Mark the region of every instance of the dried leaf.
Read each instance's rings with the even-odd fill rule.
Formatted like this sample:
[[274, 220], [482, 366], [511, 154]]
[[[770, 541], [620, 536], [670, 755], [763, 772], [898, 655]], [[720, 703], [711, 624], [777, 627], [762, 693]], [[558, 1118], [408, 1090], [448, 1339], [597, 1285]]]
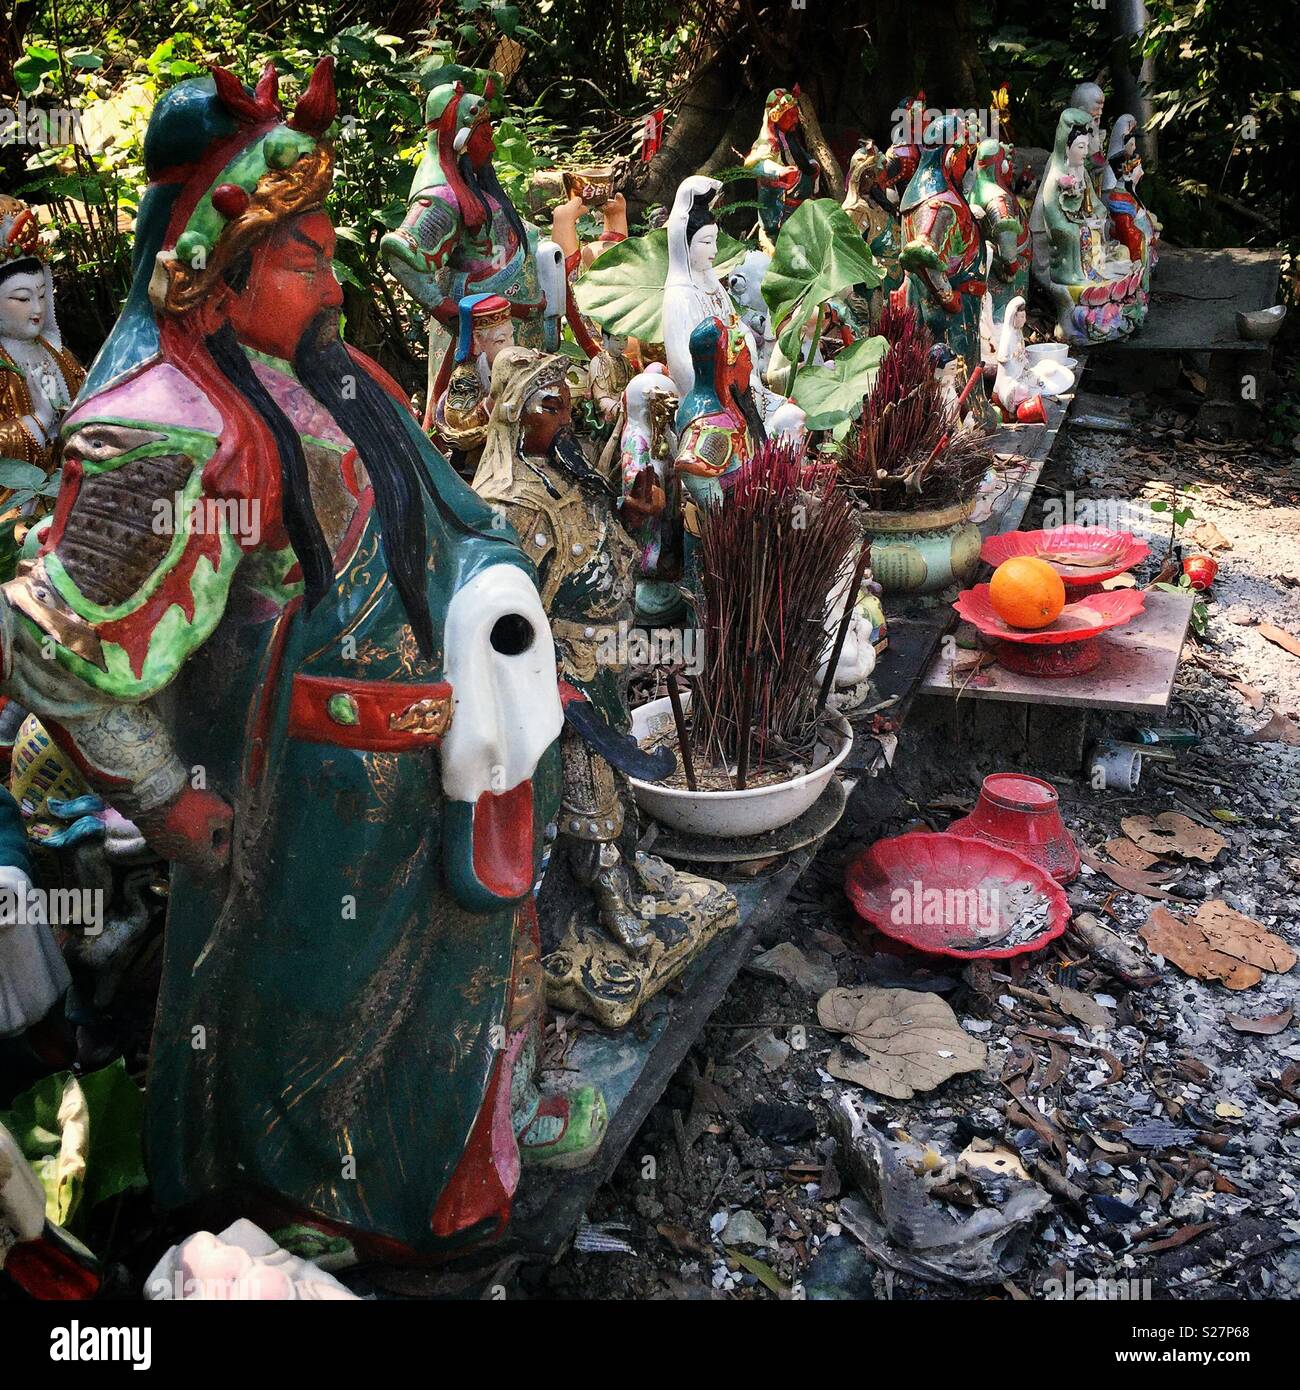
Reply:
[[1231, 1028], [1239, 1032], [1265, 1036], [1274, 1036], [1285, 1030], [1293, 1019], [1293, 1011], [1288, 1009], [1278, 1013], [1253, 1018], [1237, 1014], [1229, 1014], [1224, 1017]]
[[739, 1266], [759, 1279], [764, 1286], [778, 1296], [789, 1295], [790, 1289], [767, 1264], [732, 1247], [724, 1247], [730, 1257], [736, 1261]]
[[1288, 632], [1272, 624], [1264, 623], [1259, 626], [1258, 631], [1270, 642], [1281, 647], [1293, 655], [1300, 657], [1300, 640]]
[[1241, 914], [1221, 900], [1214, 899], [1201, 903], [1193, 919], [1200, 927], [1210, 945], [1226, 954], [1233, 955], [1263, 970], [1284, 974], [1296, 964], [1297, 956], [1284, 940], [1270, 932], [1259, 923]]
[[1100, 859], [1085, 848], [1081, 848], [1080, 853], [1082, 861], [1096, 871], [1100, 872], [1119, 887], [1151, 899], [1160, 900], [1171, 900], [1172, 896], [1159, 885], [1161, 881], [1167, 882], [1179, 876], [1176, 871], [1150, 872], [1112, 864]]
[[1065, 1014], [1091, 1029], [1109, 1029], [1113, 1023], [1108, 1010], [1088, 995], [1076, 989], [1052, 984], [1047, 987], [1049, 997]]
[[1197, 1225], [1190, 1225], [1181, 1228], [1172, 1235], [1163, 1239], [1146, 1243], [1129, 1252], [1135, 1256], [1156, 1253], [1177, 1248], [1187, 1243], [1214, 1228], [1215, 1223], [1210, 1222]]
[[1280, 712], [1273, 712], [1267, 722], [1259, 728], [1245, 735], [1242, 741], [1248, 743], [1280, 742], [1292, 746], [1300, 746], [1300, 725], [1286, 715]]
[[1155, 908], [1139, 932], [1151, 950], [1169, 959], [1186, 973], [1207, 981], [1220, 981], [1229, 989], [1240, 990], [1258, 984], [1264, 970], [1286, 972], [1295, 964], [1296, 956], [1283, 940], [1217, 899], [1202, 904], [1192, 919], [1180, 918], [1163, 908]]
[[1203, 520], [1189, 532], [1190, 536], [1196, 543], [1199, 548], [1208, 551], [1231, 550], [1232, 545], [1215, 524], [1208, 520]]
[[826, 1029], [847, 1034], [847, 1040], [861, 1057], [837, 1048], [826, 1068], [833, 1075], [894, 1099], [909, 1099], [918, 1092], [930, 1091], [955, 1074], [981, 1070], [987, 1059], [986, 1047], [963, 1030], [951, 1009], [938, 995], [868, 987], [858, 990], [831, 989], [818, 1002], [818, 1020]]
[[1213, 829], [1200, 826], [1186, 815], [1171, 810], [1155, 816], [1136, 816], [1123, 818], [1121, 824], [1124, 834], [1141, 848], [1158, 855], [1174, 855], [1207, 863], [1211, 862], [1227, 845], [1226, 839]]
[[1263, 693], [1255, 687], [1235, 681], [1229, 681], [1230, 685], [1241, 695], [1251, 709], [1255, 711], [1262, 709], [1265, 703]]
[[1100, 848], [1114, 862], [1129, 868], [1145, 870], [1158, 862], [1159, 856], [1140, 847], [1131, 840], [1118, 837], [1105, 842]]

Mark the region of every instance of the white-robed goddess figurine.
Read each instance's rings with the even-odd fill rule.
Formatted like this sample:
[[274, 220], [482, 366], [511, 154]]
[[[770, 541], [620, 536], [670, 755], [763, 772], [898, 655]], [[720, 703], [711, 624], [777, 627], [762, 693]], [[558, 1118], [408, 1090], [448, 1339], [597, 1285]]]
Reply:
[[[691, 333], [704, 320], [718, 317], [725, 325], [738, 324], [748, 338], [751, 362], [760, 362], [760, 347], [714, 269], [719, 231], [712, 212], [712, 204], [722, 185], [718, 180], [695, 174], [681, 181], [667, 224], [668, 244], [668, 268], [664, 291], [662, 319], [668, 371], [683, 399], [694, 387], [694, 368], [689, 346]], [[755, 378], [752, 388], [768, 435], [803, 433], [806, 415], [794, 402], [771, 391]]]

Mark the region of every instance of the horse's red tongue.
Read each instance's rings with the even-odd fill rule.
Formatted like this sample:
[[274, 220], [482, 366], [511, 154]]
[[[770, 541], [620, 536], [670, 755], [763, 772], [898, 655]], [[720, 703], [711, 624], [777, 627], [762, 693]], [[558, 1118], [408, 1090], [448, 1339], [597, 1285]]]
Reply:
[[494, 894], [507, 899], [523, 898], [530, 890], [533, 882], [533, 809], [531, 780], [526, 780], [502, 794], [483, 792], [476, 803], [473, 824], [473, 860], [475, 875], [481, 884]]

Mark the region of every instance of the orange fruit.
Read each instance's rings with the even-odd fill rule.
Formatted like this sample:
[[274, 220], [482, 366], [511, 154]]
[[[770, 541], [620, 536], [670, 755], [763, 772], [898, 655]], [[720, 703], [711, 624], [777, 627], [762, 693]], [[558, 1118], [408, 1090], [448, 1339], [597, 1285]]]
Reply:
[[1047, 626], [1059, 616], [1065, 604], [1065, 588], [1061, 577], [1047, 561], [1033, 556], [1014, 556], [998, 566], [992, 577], [990, 585], [990, 603], [994, 610], [1009, 626], [1025, 629], [1039, 629]]

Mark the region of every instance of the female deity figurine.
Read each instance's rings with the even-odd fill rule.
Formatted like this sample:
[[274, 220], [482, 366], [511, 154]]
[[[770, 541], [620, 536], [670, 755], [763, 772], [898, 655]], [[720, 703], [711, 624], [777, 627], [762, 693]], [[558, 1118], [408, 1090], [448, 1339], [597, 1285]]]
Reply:
[[[84, 381], [85, 373], [75, 357], [64, 348], [56, 319], [52, 278], [45, 245], [41, 242], [33, 213], [20, 201], [0, 193], [0, 456], [39, 466], [49, 473], [56, 464], [58, 425]], [[11, 493], [0, 488], [0, 506]]]
[[1104, 113], [1105, 95], [1100, 85], [1094, 82], [1080, 82], [1073, 90], [1067, 103], [1067, 107], [1084, 111], [1088, 118], [1089, 137], [1084, 166], [1096, 193], [1100, 193], [1105, 165], [1103, 138], [1101, 122]]
[[1137, 185], [1143, 175], [1142, 161], [1137, 149], [1137, 121], [1130, 113], [1117, 118], [1110, 137], [1107, 165], [1103, 175], [1101, 196], [1110, 215], [1110, 229], [1115, 239], [1125, 246], [1132, 261], [1143, 266], [1142, 290], [1149, 293], [1150, 273], [1156, 259], [1159, 225], [1137, 196]]
[[1071, 389], [1074, 379], [1070, 368], [1058, 360], [1046, 359], [1033, 364], [1026, 350], [1023, 335], [1026, 319], [1026, 306], [1024, 298], [1017, 296], [1006, 306], [1000, 336], [994, 396], [1005, 422], [1042, 423], [1047, 418], [1042, 402], [1044, 397], [1053, 397]]
[[802, 137], [798, 85], [792, 90], [776, 89], [768, 94], [759, 134], [744, 162], [745, 167], [753, 171], [758, 185], [760, 241], [764, 250], [770, 253], [782, 226], [791, 213], [806, 200], [817, 195], [821, 180], [821, 167], [808, 151]]
[[[747, 343], [749, 363], [757, 363], [760, 355], [755, 339], [714, 270], [718, 231], [710, 206], [723, 185], [716, 179], [695, 175], [681, 181], [668, 222], [668, 268], [664, 291], [662, 319], [667, 366], [681, 398], [685, 398], [695, 386], [695, 370], [690, 341], [695, 328], [707, 319], [716, 318], [739, 331]], [[791, 401], [766, 388], [755, 371], [752, 389], [767, 434], [800, 433], [804, 427], [805, 413]]]
[[1093, 120], [1083, 109], [1066, 108], [1058, 123], [1054, 148], [1041, 184], [1031, 222], [1033, 275], [1053, 300], [1057, 315], [1058, 335], [1069, 343], [1110, 341], [1133, 332], [1143, 312], [1142, 265], [1131, 261], [1125, 249], [1106, 239], [1106, 212], [1095, 196], [1086, 161], [1093, 136]]
[[396, 383], [340, 337], [334, 230], [323, 208], [333, 179], [333, 60], [323, 60], [290, 115], [282, 109], [270, 64], [252, 91], [225, 69], [174, 85], [159, 100], [147, 129], [132, 292], [63, 428], [65, 467], [55, 520], [32, 567], [0, 589], [0, 689], [35, 714], [85, 778], [173, 867], [145, 1111], [152, 1196], [167, 1209], [209, 1198], [325, 1231], [363, 1257], [408, 1261], [458, 1251], [503, 1232], [524, 1164], [581, 1162], [604, 1138], [605, 1104], [591, 1086], [543, 1096], [533, 1080], [542, 1005], [539, 939], [531, 901], [544, 831], [558, 804], [560, 702], [547, 624], [530, 561], [426, 438]]
[[986, 244], [987, 287], [982, 306], [981, 328], [982, 356], [986, 363], [996, 361], [999, 332], [1009, 302], [1015, 297], [1026, 298], [1028, 293], [1031, 247], [1029, 230], [1013, 187], [1013, 147], [998, 140], [985, 140], [980, 143], [976, 151], [974, 184], [969, 201], [974, 212], [981, 217], [981, 225]]

